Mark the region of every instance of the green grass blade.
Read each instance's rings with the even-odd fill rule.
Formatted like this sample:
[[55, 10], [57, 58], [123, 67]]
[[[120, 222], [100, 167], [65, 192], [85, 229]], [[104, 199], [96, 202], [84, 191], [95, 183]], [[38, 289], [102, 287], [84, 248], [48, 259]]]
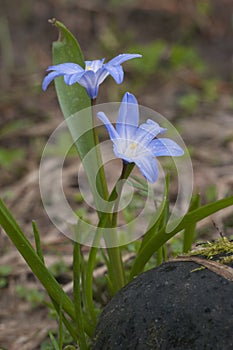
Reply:
[[[53, 302], [58, 305], [62, 305], [63, 310], [69, 315], [71, 319], [75, 320], [76, 318], [74, 305], [71, 300], [63, 290], [57, 281], [49, 271], [46, 267], [41, 259], [33, 248], [31, 244], [28, 240], [18, 224], [10, 212], [7, 208], [2, 200], [0, 198], [0, 225], [2, 226], [6, 233], [35, 275], [47, 291], [49, 295]], [[84, 328], [86, 333], [90, 336], [92, 335], [92, 331], [87, 321], [84, 318]], [[57, 309], [58, 313], [60, 311]], [[69, 322], [67, 320], [66, 324]]]
[[52, 308], [52, 305], [56, 311], [58, 316], [59, 316], [59, 327], [61, 327], [61, 321], [62, 321], [66, 328], [69, 333], [75, 342], [78, 342], [79, 338], [76, 330], [73, 326], [73, 324], [67, 319], [65, 315], [62, 311], [61, 305], [58, 305], [55, 301], [51, 299], [52, 300], [52, 304], [48, 304], [46, 305], [51, 308]]
[[60, 303], [59, 308], [59, 336], [58, 341], [59, 349], [62, 350], [63, 346], [63, 319], [62, 306]]
[[0, 224], [3, 228], [8, 236], [12, 241], [21, 255], [22, 255], [28, 265], [31, 269], [35, 275], [40, 281], [47, 291], [51, 298], [57, 302], [57, 304], [62, 303], [63, 307], [66, 313], [73, 319], [75, 319], [75, 315], [74, 306], [72, 302], [69, 297], [65, 294], [63, 290], [56, 280], [48, 270], [45, 266], [41, 259], [35, 251], [14, 218], [0, 198]]
[[[190, 225], [186, 227], [183, 233], [183, 252], [186, 253], [191, 250], [192, 245], [194, 240], [196, 227], [196, 222], [192, 222], [194, 223], [190, 223]], [[194, 195], [191, 201], [189, 212], [190, 212], [200, 207], [200, 196], [201, 195], [198, 194]]]
[[49, 335], [50, 339], [53, 346], [54, 350], [61, 350], [61, 349], [58, 344], [56, 340], [51, 331], [50, 330]]
[[41, 244], [40, 236], [37, 225], [35, 221], [32, 221], [32, 225], [34, 236], [36, 246], [36, 250], [37, 254], [43, 263], [44, 265], [44, 259], [43, 252]]
[[74, 242], [73, 251], [73, 288], [74, 300], [76, 319], [76, 323], [77, 331], [79, 335], [79, 343], [82, 350], [87, 350], [87, 346], [86, 339], [84, 331], [83, 319], [82, 300], [80, 284], [81, 278], [81, 253], [80, 248], [81, 250], [80, 244], [76, 242]]
[[192, 225], [218, 211], [230, 206], [233, 206], [233, 196], [225, 198], [209, 204], [194, 210], [186, 214], [176, 227], [174, 224], [175, 228], [168, 233], [167, 233], [165, 228], [160, 230], [157, 234], [151, 237], [140, 251], [137, 256], [134, 262], [131, 272], [131, 278], [138, 274], [142, 272], [145, 265], [151, 257], [155, 251], [159, 249], [160, 247], [177, 233], [184, 229], [188, 229], [189, 225]]

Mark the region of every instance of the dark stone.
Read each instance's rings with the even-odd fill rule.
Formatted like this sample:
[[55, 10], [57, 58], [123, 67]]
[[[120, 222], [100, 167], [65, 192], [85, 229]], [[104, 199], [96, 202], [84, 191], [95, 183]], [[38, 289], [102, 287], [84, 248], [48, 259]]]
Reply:
[[207, 269], [193, 271], [201, 266], [193, 262], [168, 262], [139, 276], [114, 296], [101, 314], [96, 330], [92, 350], [176, 350], [233, 350], [233, 283]]

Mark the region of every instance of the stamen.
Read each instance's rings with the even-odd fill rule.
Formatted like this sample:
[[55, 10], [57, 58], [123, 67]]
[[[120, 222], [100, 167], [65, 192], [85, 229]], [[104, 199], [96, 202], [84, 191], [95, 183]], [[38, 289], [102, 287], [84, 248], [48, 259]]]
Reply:
[[137, 147], [137, 143], [133, 142], [135, 143], [133, 143], [130, 145], [130, 149], [133, 150]]

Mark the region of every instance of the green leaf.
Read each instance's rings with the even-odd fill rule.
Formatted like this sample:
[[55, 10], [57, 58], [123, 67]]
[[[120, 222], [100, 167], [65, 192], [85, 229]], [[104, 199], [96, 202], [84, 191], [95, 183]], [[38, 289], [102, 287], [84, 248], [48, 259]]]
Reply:
[[[61, 109], [66, 120], [72, 136], [75, 142], [79, 154], [82, 160], [87, 153], [87, 152], [95, 146], [94, 137], [93, 133], [89, 133], [82, 135], [82, 132], [86, 130], [92, 130], [92, 120], [91, 109], [88, 114], [87, 112], [84, 119], [69, 118], [81, 110], [91, 106], [91, 101], [84, 88], [77, 83], [69, 86], [65, 83], [63, 77], [59, 77], [55, 79], [55, 86], [58, 99]], [[61, 63], [70, 62], [78, 64], [83, 67], [85, 66], [83, 55], [80, 47], [76, 39], [66, 27], [60, 21], [55, 21], [54, 24], [58, 27], [60, 32], [59, 41], [53, 42], [53, 64], [56, 65]]]
[[143, 237], [139, 251], [141, 251], [150, 239], [158, 232], [159, 228], [163, 225], [164, 221], [168, 221], [166, 219], [167, 212], [166, 210], [169, 203], [168, 195], [169, 183], [169, 177], [167, 174], [166, 181], [166, 185], [164, 191], [163, 198], [162, 202], [157, 209], [154, 216], [153, 216], [146, 233], [143, 236]]
[[233, 196], [231, 196], [206, 205], [189, 212], [184, 216], [182, 220], [178, 219], [178, 225], [175, 224], [175, 221], [170, 224], [170, 228], [173, 224], [174, 229], [173, 229], [167, 233], [165, 228], [161, 229], [157, 234], [151, 237], [140, 251], [137, 256], [134, 262], [131, 272], [131, 278], [138, 274], [142, 272], [144, 267], [146, 263], [151, 257], [155, 251], [159, 249], [160, 247], [177, 233], [184, 229], [188, 229], [190, 225], [192, 225], [216, 212], [232, 205], [233, 205]]
[[[72, 115], [78, 111], [91, 106], [91, 102], [87, 94], [85, 88], [84, 88], [78, 84], [73, 84], [72, 86], [68, 86], [64, 81], [63, 76], [55, 79], [56, 90], [60, 105], [65, 118], [67, 118]], [[61, 63], [70, 62], [78, 64], [84, 68], [85, 66], [83, 55], [80, 47], [77, 41], [70, 31], [60, 22], [56, 20], [54, 23], [59, 29], [60, 33], [58, 41], [53, 42], [53, 64], [56, 65]]]
[[[189, 224], [189, 226], [185, 228], [183, 235], [183, 252], [186, 253], [191, 250], [192, 245], [194, 240], [196, 227], [196, 222], [194, 222]], [[200, 207], [200, 196], [201, 195], [197, 194], [193, 196], [190, 206], [189, 211], [190, 212]]]
[[[95, 138], [93, 130], [93, 125], [91, 108], [85, 109], [91, 106], [91, 101], [84, 88], [78, 84], [74, 84], [70, 86], [65, 84], [63, 77], [59, 77], [55, 79], [55, 84], [57, 95], [61, 109], [67, 122], [68, 127], [77, 148], [78, 153], [83, 163], [94, 199], [94, 200], [98, 209], [99, 194], [103, 198], [108, 197], [106, 185], [101, 177], [101, 172], [97, 172], [100, 166], [101, 157], [99, 148], [95, 147]], [[74, 36], [70, 32], [60, 21], [54, 21], [60, 32], [59, 41], [53, 42], [53, 63], [54, 65], [67, 62], [72, 62], [84, 67], [85, 65], [82, 52], [78, 43]], [[87, 153], [92, 150], [92, 151], [89, 155], [89, 159], [84, 159]], [[96, 183], [93, 174], [96, 175]], [[76, 113], [82, 110], [85, 110], [80, 113]]]
[[37, 225], [35, 221], [32, 221], [32, 225], [34, 236], [36, 247], [36, 251], [38, 256], [41, 260], [43, 263], [44, 265], [44, 259], [43, 252], [41, 244], [40, 236]]

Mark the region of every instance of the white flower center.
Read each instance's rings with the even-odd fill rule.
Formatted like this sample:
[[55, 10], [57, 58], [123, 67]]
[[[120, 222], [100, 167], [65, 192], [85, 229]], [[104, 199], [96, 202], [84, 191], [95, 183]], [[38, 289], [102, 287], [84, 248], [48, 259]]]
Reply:
[[87, 70], [93, 70], [91, 66], [87, 66], [86, 69]]
[[146, 154], [146, 150], [140, 143], [134, 142], [127, 142], [127, 140], [123, 146], [122, 144], [122, 152], [127, 158], [131, 158], [133, 159], [142, 156], [145, 152]]

